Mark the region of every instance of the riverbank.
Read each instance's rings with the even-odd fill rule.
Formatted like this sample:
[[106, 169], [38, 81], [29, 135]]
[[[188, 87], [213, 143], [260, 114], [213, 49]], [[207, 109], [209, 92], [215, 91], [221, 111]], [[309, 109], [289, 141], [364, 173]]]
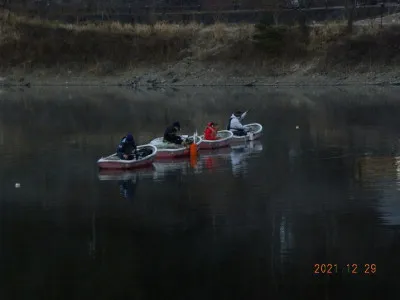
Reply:
[[151, 25], [109, 23], [72, 25], [20, 17], [2, 11], [0, 20], [0, 85], [119, 85], [142, 86], [229, 85], [332, 85], [355, 84], [400, 84], [399, 68], [400, 56], [400, 27], [396, 25], [386, 25], [382, 28], [372, 22], [356, 26], [352, 34], [345, 34], [345, 23], [332, 23], [309, 27], [302, 26], [286, 27], [255, 26], [250, 24], [217, 24], [206, 26], [199, 24], [184, 25], [159, 23]]
[[[180, 67], [175, 66], [166, 71], [161, 68], [151, 68], [117, 73], [112, 76], [98, 76], [88, 75], [84, 72], [80, 74], [59, 74], [54, 75], [51, 71], [47, 74], [42, 71], [37, 71], [30, 73], [24, 71], [18, 70], [3, 75], [0, 79], [0, 86], [25, 86], [29, 87], [34, 86], [125, 86], [135, 88], [151, 88], [197, 86], [243, 86], [247, 87], [262, 86], [334, 86], [365, 85], [400, 86], [400, 70], [360, 73], [345, 73], [327, 74], [309, 73], [303, 70], [295, 71], [287, 75], [265, 76], [252, 74], [246, 70], [241, 73], [239, 68], [232, 68], [231, 72], [227, 71], [228, 66], [222, 65], [225, 70], [219, 70], [221, 65], [215, 64], [207, 66], [201, 65], [191, 66], [195, 70], [188, 75], [187, 70]], [[247, 76], [239, 74], [249, 73]], [[179, 71], [175, 71], [177, 67]]]

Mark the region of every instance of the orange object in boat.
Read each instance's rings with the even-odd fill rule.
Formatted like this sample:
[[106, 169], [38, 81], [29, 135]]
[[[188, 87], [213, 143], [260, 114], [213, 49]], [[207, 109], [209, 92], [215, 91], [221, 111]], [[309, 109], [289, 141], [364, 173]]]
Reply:
[[197, 157], [197, 145], [194, 143], [193, 142], [190, 146], [190, 157]]
[[190, 146], [190, 163], [191, 167], [195, 168], [194, 167], [197, 165], [197, 145], [194, 143], [193, 142]]

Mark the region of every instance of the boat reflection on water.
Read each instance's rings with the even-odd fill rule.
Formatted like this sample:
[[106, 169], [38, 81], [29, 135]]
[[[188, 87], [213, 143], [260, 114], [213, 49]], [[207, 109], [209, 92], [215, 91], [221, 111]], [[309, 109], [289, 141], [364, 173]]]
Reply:
[[100, 169], [98, 177], [100, 181], [111, 181], [128, 180], [132, 180], [136, 181], [138, 179], [151, 178], [154, 171], [154, 167], [150, 165], [150, 167], [138, 169], [126, 170], [111, 170], [107, 169], [101, 170]]
[[224, 169], [224, 165], [231, 163], [232, 171], [235, 176], [239, 175], [247, 170], [247, 159], [253, 154], [261, 152], [263, 148], [261, 142], [257, 141], [252, 141], [245, 143], [232, 145], [232, 146], [228, 148], [224, 148], [216, 150], [204, 150], [200, 151], [200, 161], [205, 170], [212, 171], [220, 169]]
[[212, 150], [201, 150], [200, 153], [200, 163], [204, 169], [210, 172], [212, 172], [219, 169], [223, 169], [224, 164], [230, 160], [231, 147], [226, 147], [228, 148], [224, 148]]
[[135, 193], [137, 185], [137, 182], [130, 181], [126, 180], [124, 181], [120, 180], [122, 181], [118, 181], [118, 183], [120, 190], [120, 195], [126, 199], [131, 200], [133, 200]]
[[144, 169], [140, 169], [127, 171], [119, 170], [101, 170], [99, 173], [99, 179], [103, 181], [118, 181], [120, 189], [121, 195], [128, 199], [132, 199], [139, 179], [150, 178], [156, 181], [163, 181], [170, 175], [181, 175], [185, 176], [189, 174], [199, 174], [206, 170], [210, 172], [217, 170], [224, 170], [229, 169], [229, 163], [231, 162], [233, 174], [238, 175], [246, 170], [247, 165], [246, 161], [252, 154], [261, 152], [263, 148], [261, 143], [257, 141], [253, 141], [232, 147], [213, 150], [201, 150], [198, 157], [184, 158], [177, 158], [169, 160], [161, 160], [154, 162], [152, 167]]
[[120, 195], [124, 198], [129, 200], [133, 200], [136, 191], [137, 185], [140, 179], [151, 178], [154, 171], [154, 169], [152, 166], [149, 168], [142, 169], [126, 171], [128, 170], [101, 170], [99, 173], [99, 180], [104, 181], [117, 181], [119, 187]]
[[163, 160], [157, 161], [153, 163], [155, 170], [153, 174], [153, 180], [158, 181], [165, 179], [166, 176], [178, 173], [182, 175], [187, 175], [190, 173], [194, 173], [196, 174], [201, 173], [202, 170], [198, 158], [194, 157], [190, 158], [177, 158], [169, 160]]
[[247, 172], [247, 160], [251, 155], [262, 152], [263, 148], [261, 142], [257, 141], [250, 141], [250, 142], [237, 145], [231, 147], [230, 157], [232, 165], [232, 172], [234, 176], [238, 176]]

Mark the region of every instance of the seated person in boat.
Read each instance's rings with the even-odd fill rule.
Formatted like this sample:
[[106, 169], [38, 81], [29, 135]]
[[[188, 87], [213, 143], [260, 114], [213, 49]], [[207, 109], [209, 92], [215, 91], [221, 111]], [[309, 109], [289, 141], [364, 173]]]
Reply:
[[209, 122], [211, 123], [208, 123], [206, 128], [204, 132], [204, 139], [207, 140], [216, 140], [218, 139], [217, 134], [218, 128], [218, 124], [213, 122]]
[[125, 137], [122, 138], [117, 148], [117, 154], [120, 159], [132, 160], [136, 154], [137, 149], [136, 144], [133, 138], [132, 134], [128, 133]]
[[240, 111], [238, 111], [231, 115], [231, 116], [228, 123], [227, 130], [228, 130], [232, 131], [235, 135], [239, 136], [243, 136], [246, 135], [248, 130], [241, 124], [242, 114], [244, 114]]
[[183, 143], [182, 137], [176, 134], [180, 131], [180, 124], [177, 120], [177, 122], [175, 122], [170, 126], [167, 127], [164, 133], [164, 141], [180, 145], [181, 144]]

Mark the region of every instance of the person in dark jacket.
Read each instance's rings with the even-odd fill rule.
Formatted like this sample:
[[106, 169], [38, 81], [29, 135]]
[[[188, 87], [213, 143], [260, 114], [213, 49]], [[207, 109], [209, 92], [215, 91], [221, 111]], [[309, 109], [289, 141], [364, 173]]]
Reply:
[[167, 127], [164, 133], [164, 141], [171, 142], [169, 143], [179, 144], [179, 145], [183, 143], [182, 137], [176, 134], [180, 131], [180, 123], [177, 121], [172, 124], [172, 125]]
[[137, 149], [136, 144], [132, 135], [133, 134], [128, 133], [125, 137], [122, 138], [117, 148], [117, 154], [120, 159], [131, 160], [133, 159], [136, 154]]

